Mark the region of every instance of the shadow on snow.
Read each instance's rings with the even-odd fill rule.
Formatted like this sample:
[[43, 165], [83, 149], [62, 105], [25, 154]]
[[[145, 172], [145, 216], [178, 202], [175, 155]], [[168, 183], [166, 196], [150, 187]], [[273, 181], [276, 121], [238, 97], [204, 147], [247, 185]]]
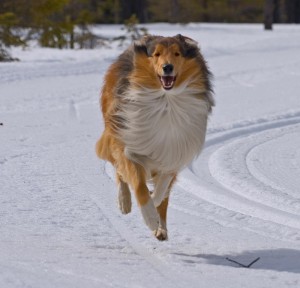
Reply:
[[300, 250], [286, 249], [273, 249], [268, 250], [262, 250], [246, 251], [242, 253], [238, 254], [225, 255], [203, 254], [197, 254], [173, 253], [176, 255], [181, 257], [183, 262], [190, 264], [204, 263], [213, 265], [217, 265], [234, 267], [241, 268], [239, 265], [229, 261], [225, 258], [228, 258], [244, 265], [247, 265], [259, 257], [260, 257], [259, 261], [253, 264], [250, 269], [258, 269], [265, 270], [282, 271], [296, 273], [300, 273]]

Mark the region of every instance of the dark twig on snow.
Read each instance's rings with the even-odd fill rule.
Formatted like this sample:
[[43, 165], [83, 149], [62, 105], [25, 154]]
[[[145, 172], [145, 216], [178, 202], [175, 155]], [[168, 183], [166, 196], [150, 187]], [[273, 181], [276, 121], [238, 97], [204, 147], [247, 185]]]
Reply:
[[255, 263], [259, 260], [260, 260], [260, 257], [257, 258], [250, 263], [251, 264], [245, 265], [243, 264], [231, 259], [227, 257], [226, 260], [227, 260], [234, 263], [239, 265], [240, 266], [244, 268], [249, 268]]

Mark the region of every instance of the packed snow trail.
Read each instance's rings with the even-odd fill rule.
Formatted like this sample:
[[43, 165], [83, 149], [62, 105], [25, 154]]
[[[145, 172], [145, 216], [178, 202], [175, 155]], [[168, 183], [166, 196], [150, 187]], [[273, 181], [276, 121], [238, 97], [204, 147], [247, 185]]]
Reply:
[[[300, 67], [298, 26], [276, 26], [273, 32], [267, 33], [258, 25], [192, 24], [185, 26], [161, 24], [148, 25], [150, 33], [165, 35], [183, 34], [198, 40], [214, 75], [217, 105], [210, 120], [206, 146], [201, 156], [182, 172], [171, 196], [169, 215], [169, 242], [159, 243], [144, 224], [134, 201], [132, 214], [124, 216], [118, 210], [113, 167], [95, 157], [94, 146], [103, 128], [98, 99], [104, 73], [111, 62], [120, 52], [119, 48], [85, 51], [60, 51], [35, 48], [31, 51], [14, 51], [23, 62], [0, 64], [0, 132], [0, 288], [27, 287], [129, 287], [237, 287], [300, 287], [300, 281], [300, 148], [300, 118], [299, 83]], [[250, 269], [241, 268], [226, 257], [246, 265], [261, 257]], [[117, 34], [117, 26], [100, 26], [109, 33]]]

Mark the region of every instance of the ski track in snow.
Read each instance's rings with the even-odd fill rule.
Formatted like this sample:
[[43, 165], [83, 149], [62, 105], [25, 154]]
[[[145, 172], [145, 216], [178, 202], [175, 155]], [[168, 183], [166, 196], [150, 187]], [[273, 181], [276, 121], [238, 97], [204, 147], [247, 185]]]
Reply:
[[[206, 192], [197, 196], [207, 201], [235, 213], [235, 217], [245, 218], [254, 222], [257, 232], [264, 234], [269, 230], [269, 236], [281, 239], [299, 241], [300, 237], [299, 230], [300, 199], [295, 190], [288, 191], [284, 185], [276, 185], [265, 175], [260, 173], [260, 168], [272, 175], [278, 182], [282, 183], [282, 174], [286, 173], [291, 186], [295, 188], [299, 183], [299, 179], [295, 176], [299, 174], [299, 166], [285, 158], [285, 165], [266, 165], [265, 157], [269, 157], [275, 163], [277, 159], [273, 154], [280, 155], [276, 150], [288, 148], [292, 148], [289, 153], [295, 153], [299, 146], [299, 140], [300, 118], [296, 117], [284, 119], [281, 115], [280, 120], [274, 120], [267, 123], [251, 125], [240, 128], [228, 130], [220, 135], [208, 135], [206, 148], [198, 160], [193, 163], [182, 182], [182, 187], [186, 187], [189, 174], [193, 174], [191, 178], [201, 177], [202, 181], [200, 188]], [[277, 145], [277, 140], [288, 135], [293, 138], [292, 145], [281, 146]], [[273, 146], [266, 150], [261, 148], [271, 141]], [[253, 151], [260, 150], [259, 158]], [[265, 220], [271, 221], [271, 225], [267, 226]]]
[[[132, 214], [124, 216], [117, 210], [114, 171], [112, 166], [95, 158], [94, 145], [103, 127], [98, 102], [99, 91], [104, 72], [117, 52], [113, 50], [107, 59], [99, 61], [0, 64], [0, 123], [1, 148], [0, 153], [0, 287], [187, 287], [299, 287], [300, 261], [300, 148], [300, 103], [296, 94], [299, 89], [300, 61], [296, 56], [300, 47], [299, 41], [294, 39], [294, 26], [289, 26], [266, 37], [257, 26], [199, 25], [191, 24], [180, 31], [197, 39], [199, 30], [204, 35], [199, 40], [213, 45], [203, 47], [215, 76], [217, 106], [208, 129], [206, 146], [201, 155], [182, 172], [172, 193], [169, 214], [169, 242], [159, 243], [144, 224], [134, 200]], [[178, 32], [178, 25], [149, 26], [151, 33], [158, 34], [173, 34]], [[234, 263], [227, 261], [226, 256], [247, 265], [257, 257], [262, 258], [250, 269], [237, 268]], [[283, 102], [279, 83], [289, 82]], [[263, 57], [264, 61], [253, 62], [257, 57]], [[241, 41], [234, 46], [235, 36]], [[259, 108], [252, 105], [261, 101]], [[233, 41], [223, 38], [223, 33]], [[272, 95], [277, 99], [271, 103]], [[291, 40], [283, 44], [283, 39]], [[239, 107], [245, 110], [240, 114]]]

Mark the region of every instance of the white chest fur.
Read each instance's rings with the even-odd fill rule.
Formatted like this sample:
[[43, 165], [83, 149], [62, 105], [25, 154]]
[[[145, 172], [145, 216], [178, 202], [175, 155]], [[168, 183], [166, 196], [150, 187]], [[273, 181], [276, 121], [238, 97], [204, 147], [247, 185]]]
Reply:
[[127, 156], [133, 160], [141, 163], [147, 169], [154, 169], [166, 173], [180, 170], [189, 163], [199, 154], [204, 143], [207, 123], [207, 118], [209, 111], [209, 104], [204, 100], [196, 96], [200, 94], [199, 91], [186, 88], [183, 92], [176, 88], [170, 91], [158, 90], [136, 90], [131, 88], [125, 95], [127, 101], [121, 108], [119, 114], [125, 119], [126, 127], [120, 131], [122, 140], [125, 144], [125, 152]]

